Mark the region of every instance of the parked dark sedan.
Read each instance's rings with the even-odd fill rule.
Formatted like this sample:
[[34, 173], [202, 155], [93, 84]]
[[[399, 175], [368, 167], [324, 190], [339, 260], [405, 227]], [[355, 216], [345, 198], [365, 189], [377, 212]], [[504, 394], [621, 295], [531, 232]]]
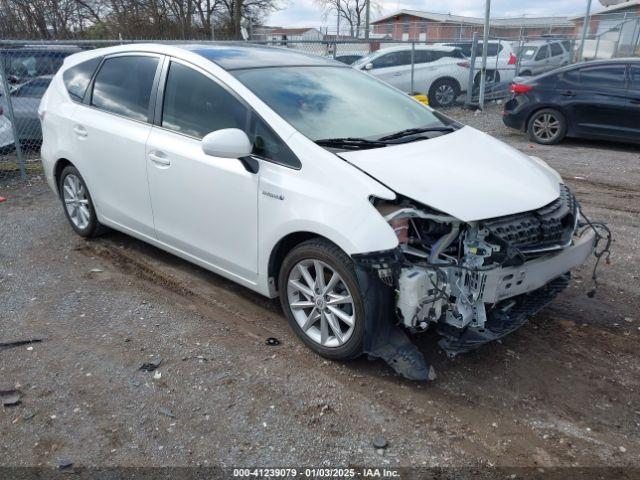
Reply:
[[505, 105], [503, 120], [507, 126], [527, 132], [533, 142], [550, 145], [560, 142], [565, 136], [640, 143], [640, 58], [595, 61], [569, 66], [529, 79], [516, 79], [511, 88], [513, 96]]

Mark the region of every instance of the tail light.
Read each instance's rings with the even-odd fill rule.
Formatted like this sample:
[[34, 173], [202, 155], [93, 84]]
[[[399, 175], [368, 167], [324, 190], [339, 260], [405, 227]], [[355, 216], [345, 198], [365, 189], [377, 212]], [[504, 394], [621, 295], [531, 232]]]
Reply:
[[409, 218], [402, 218], [400, 219], [394, 219], [389, 222], [395, 233], [397, 237], [400, 244], [407, 244], [409, 237]]
[[511, 87], [511, 92], [517, 95], [527, 93], [533, 90], [533, 86], [525, 84], [512, 84]]
[[463, 61], [465, 62], [458, 62], [457, 65], [464, 68], [470, 68], [470, 63], [467, 61]]
[[510, 53], [510, 57], [508, 63], [508, 65], [516, 65], [517, 61], [517, 56], [512, 53]]

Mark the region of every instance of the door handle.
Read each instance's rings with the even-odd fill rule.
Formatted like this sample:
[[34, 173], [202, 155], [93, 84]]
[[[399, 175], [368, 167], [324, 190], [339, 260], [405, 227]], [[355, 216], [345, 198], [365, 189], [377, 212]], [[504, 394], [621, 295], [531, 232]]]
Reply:
[[640, 98], [633, 98], [629, 101], [633, 104], [636, 105], [640, 105]]
[[83, 137], [87, 137], [88, 133], [84, 126], [76, 125], [73, 129], [73, 130], [78, 136]]
[[171, 162], [162, 153], [158, 152], [151, 152], [148, 156], [151, 161], [157, 165], [167, 167], [171, 165]]
[[566, 91], [561, 94], [561, 95], [565, 97], [574, 97], [577, 95], [573, 92], [571, 91]]

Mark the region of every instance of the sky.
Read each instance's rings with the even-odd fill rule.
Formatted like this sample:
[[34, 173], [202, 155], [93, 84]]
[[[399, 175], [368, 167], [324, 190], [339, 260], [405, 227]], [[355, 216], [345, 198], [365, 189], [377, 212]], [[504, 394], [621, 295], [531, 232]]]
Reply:
[[[492, 0], [492, 16], [496, 17], [529, 15], [538, 16], [583, 14], [586, 9], [586, 0]], [[372, 20], [380, 16], [392, 13], [401, 9], [409, 9], [468, 16], [484, 16], [485, 0], [407, 0], [401, 1], [381, 0], [382, 11], [378, 14], [372, 14]], [[265, 23], [269, 25], [292, 27], [335, 25], [335, 20], [331, 18], [323, 20], [322, 12], [315, 0], [282, 0], [282, 9], [272, 14]], [[596, 11], [602, 8], [598, 0], [594, 0], [592, 10]]]

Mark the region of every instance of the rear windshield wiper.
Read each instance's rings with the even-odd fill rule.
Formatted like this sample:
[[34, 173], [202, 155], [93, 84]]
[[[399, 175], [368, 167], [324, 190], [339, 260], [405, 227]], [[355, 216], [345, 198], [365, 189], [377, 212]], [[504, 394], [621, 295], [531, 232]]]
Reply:
[[346, 138], [342, 138], [320, 139], [315, 141], [315, 143], [321, 146], [333, 148], [352, 149], [356, 150], [356, 149], [379, 148], [386, 147], [388, 144], [380, 140], [370, 140], [362, 138], [354, 138], [348, 137]]
[[434, 127], [414, 128], [406, 129], [390, 135], [382, 137], [377, 140], [382, 142], [392, 140], [400, 139], [408, 136], [431, 132], [452, 132], [456, 130], [453, 126], [442, 126], [440, 127]]

